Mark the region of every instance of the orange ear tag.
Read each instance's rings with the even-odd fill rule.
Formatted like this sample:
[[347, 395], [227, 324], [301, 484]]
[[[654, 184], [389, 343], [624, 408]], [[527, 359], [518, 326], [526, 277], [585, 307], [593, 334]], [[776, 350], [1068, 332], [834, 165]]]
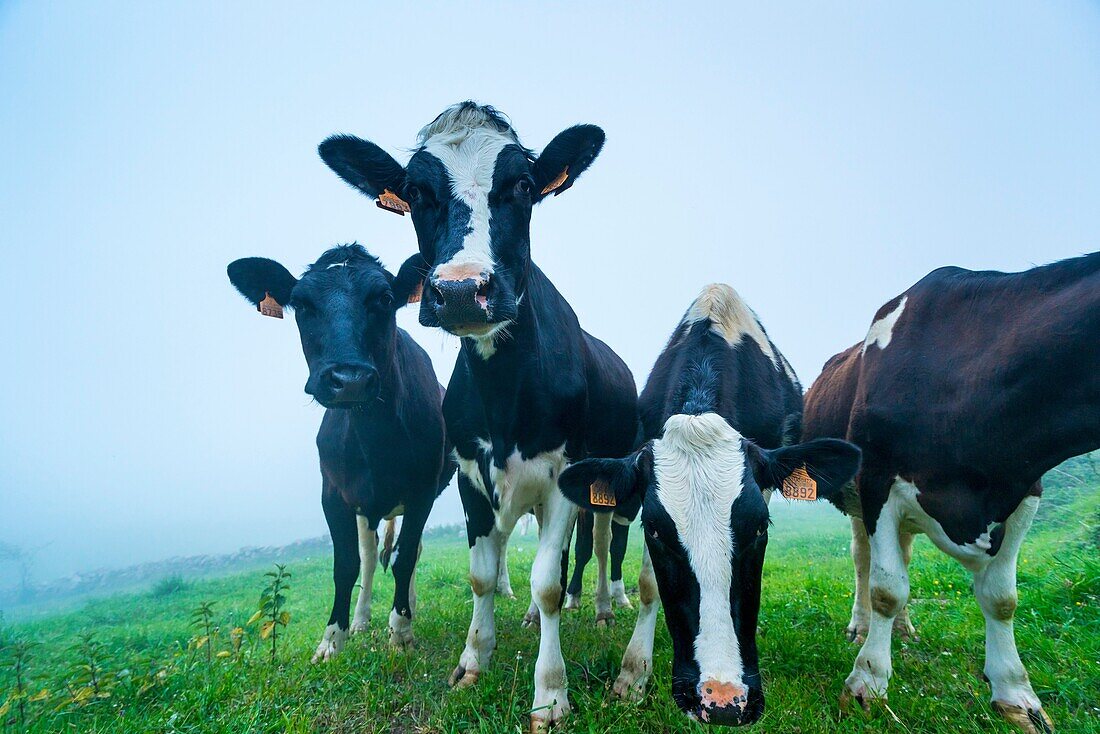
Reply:
[[557, 189], [564, 184], [568, 177], [568, 168], [567, 166], [560, 174], [541, 191], [541, 195], [545, 195]]
[[784, 497], [794, 500], [812, 501], [817, 499], [817, 482], [810, 476], [804, 466], [791, 473], [782, 483], [781, 492]]
[[280, 319], [284, 318], [283, 308], [270, 294], [265, 292], [265, 298], [257, 305], [257, 309], [262, 315]]
[[390, 211], [402, 216], [406, 213], [411, 211], [410, 205], [389, 189], [385, 189], [378, 197], [376, 201], [376, 206], [385, 210]]
[[590, 502], [593, 506], [612, 507], [616, 507], [616, 499], [607, 482], [601, 479], [598, 479], [590, 484]]
[[413, 304], [418, 303], [422, 300], [423, 288], [424, 283], [422, 279], [410, 294], [407, 301], [408, 304]]

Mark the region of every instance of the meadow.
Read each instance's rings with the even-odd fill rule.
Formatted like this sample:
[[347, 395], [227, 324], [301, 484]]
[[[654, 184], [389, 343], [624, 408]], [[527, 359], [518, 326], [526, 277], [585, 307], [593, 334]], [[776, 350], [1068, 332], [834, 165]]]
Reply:
[[[41, 611], [8, 619], [0, 630], [0, 723], [7, 731], [132, 733], [175, 732], [488, 733], [526, 731], [537, 634], [520, 626], [528, 601], [526, 571], [533, 556], [534, 537], [515, 537], [510, 555], [516, 600], [497, 599], [498, 649], [489, 669], [475, 688], [452, 692], [445, 683], [462, 647], [471, 609], [465, 539], [454, 527], [430, 533], [418, 573], [419, 613], [414, 625], [418, 643], [412, 652], [397, 652], [387, 645], [386, 623], [393, 576], [377, 574], [371, 631], [352, 638], [341, 657], [325, 665], [308, 662], [323, 628], [331, 598], [330, 556], [285, 558], [290, 578], [284, 607], [276, 612], [274, 660], [270, 636], [261, 640], [262, 620], [249, 625], [268, 577], [256, 569], [217, 578], [167, 579], [150, 589], [82, 602], [62, 611]], [[838, 697], [857, 650], [843, 635], [852, 602], [846, 519], [830, 508], [792, 506], [777, 497], [765, 571], [760, 646], [768, 710], [756, 729], [772, 732], [953, 732], [982, 734], [1013, 731], [992, 712], [983, 678], [983, 619], [971, 592], [969, 575], [919, 537], [911, 571], [911, 613], [920, 639], [896, 644], [890, 699], [866, 713], [839, 714]], [[1079, 457], [1047, 475], [1047, 496], [1023, 552], [1019, 575], [1020, 606], [1016, 618], [1017, 641], [1035, 687], [1059, 732], [1100, 732], [1100, 478], [1095, 457]], [[586, 579], [585, 608], [565, 615], [562, 637], [574, 713], [558, 732], [701, 732], [679, 712], [669, 694], [671, 647], [662, 621], [657, 636], [654, 681], [641, 704], [613, 701], [609, 692], [634, 621], [634, 611], [619, 611], [617, 626], [603, 632], [595, 627], [592, 607], [593, 563]], [[641, 538], [635, 528], [625, 576], [635, 602]], [[199, 610], [205, 602], [211, 611], [207, 620]]]

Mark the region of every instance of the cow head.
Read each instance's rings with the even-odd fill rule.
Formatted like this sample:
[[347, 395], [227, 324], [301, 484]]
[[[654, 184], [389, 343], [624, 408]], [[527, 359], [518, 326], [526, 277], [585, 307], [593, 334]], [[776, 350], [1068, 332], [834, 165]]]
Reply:
[[558, 195], [568, 189], [599, 153], [605, 139], [602, 129], [591, 125], [577, 125], [558, 134], [537, 157], [523, 146], [506, 117], [491, 107], [465, 101], [444, 111], [418, 134], [418, 144], [407, 166], [403, 167], [379, 146], [352, 136], [336, 135], [319, 145], [320, 157], [344, 180], [378, 202], [380, 207], [397, 211], [409, 209], [425, 266], [426, 286], [419, 319], [424, 326], [437, 326], [459, 336], [490, 339], [515, 319], [525, 290], [530, 261], [529, 225], [532, 207], [550, 194]]
[[584, 509], [615, 512], [632, 518], [641, 506], [642, 523], [674, 648], [672, 693], [680, 709], [701, 722], [729, 725], [749, 724], [761, 717], [764, 707], [756, 643], [756, 628], [760, 604], [761, 576], [768, 536], [769, 516], [762, 489], [781, 486], [789, 475], [803, 468], [816, 483], [819, 498], [840, 491], [859, 469], [860, 451], [845, 441], [823, 439], [767, 452], [748, 441], [716, 413], [698, 415], [674, 415], [666, 421], [663, 435], [625, 459], [588, 459], [572, 465], [559, 477], [559, 487], [565, 496]]
[[406, 304], [421, 281], [413, 263], [394, 277], [359, 244], [336, 247], [325, 252], [298, 280], [279, 262], [264, 258], [246, 258], [235, 261], [227, 267], [229, 278], [238, 291], [257, 307], [268, 298], [293, 309], [309, 371], [305, 392], [327, 408], [346, 408], [368, 405], [378, 400], [382, 383], [387, 382], [394, 365], [397, 309]]

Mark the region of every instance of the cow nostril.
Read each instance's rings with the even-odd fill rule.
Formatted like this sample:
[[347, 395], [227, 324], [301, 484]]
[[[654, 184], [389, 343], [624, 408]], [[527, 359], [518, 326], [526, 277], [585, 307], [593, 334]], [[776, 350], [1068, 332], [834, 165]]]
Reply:
[[487, 309], [489, 286], [489, 280], [486, 280], [480, 284], [476, 292], [475, 299], [479, 306], [480, 306], [484, 309]]
[[433, 283], [431, 287], [435, 293], [439, 303], [442, 306], [445, 302], [445, 297], [443, 291], [439, 288], [437, 284]]

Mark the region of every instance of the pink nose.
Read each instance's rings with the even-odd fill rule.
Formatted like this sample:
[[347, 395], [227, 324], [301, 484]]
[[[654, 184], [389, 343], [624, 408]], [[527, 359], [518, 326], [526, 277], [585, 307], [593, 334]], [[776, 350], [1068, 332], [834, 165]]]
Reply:
[[740, 720], [748, 701], [748, 691], [745, 687], [735, 684], [711, 679], [703, 682], [699, 685], [700, 701], [699, 717], [703, 722], [712, 723], [724, 723], [731, 718]]

